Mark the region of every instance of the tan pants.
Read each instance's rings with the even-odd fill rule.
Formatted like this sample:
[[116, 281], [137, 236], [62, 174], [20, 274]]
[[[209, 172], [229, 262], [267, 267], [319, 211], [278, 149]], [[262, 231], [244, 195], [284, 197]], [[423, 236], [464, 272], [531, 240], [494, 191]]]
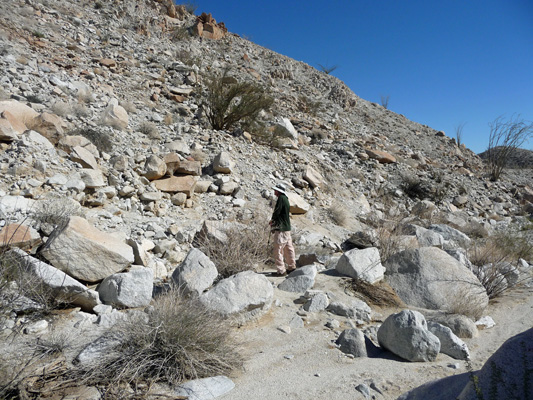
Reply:
[[276, 268], [278, 273], [285, 273], [286, 271], [284, 261], [284, 257], [288, 266], [287, 270], [292, 270], [296, 268], [295, 257], [295, 253], [293, 245], [290, 231], [283, 232], [279, 231], [274, 231], [273, 236], [274, 251], [274, 256]]

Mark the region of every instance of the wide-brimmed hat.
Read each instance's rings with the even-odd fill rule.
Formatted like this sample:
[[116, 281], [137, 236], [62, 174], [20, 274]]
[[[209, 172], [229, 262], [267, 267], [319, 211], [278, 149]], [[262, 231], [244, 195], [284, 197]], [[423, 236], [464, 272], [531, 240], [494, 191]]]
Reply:
[[283, 183], [279, 182], [273, 187], [271, 188], [275, 191], [277, 191], [281, 193], [286, 194], [287, 190], [287, 186]]

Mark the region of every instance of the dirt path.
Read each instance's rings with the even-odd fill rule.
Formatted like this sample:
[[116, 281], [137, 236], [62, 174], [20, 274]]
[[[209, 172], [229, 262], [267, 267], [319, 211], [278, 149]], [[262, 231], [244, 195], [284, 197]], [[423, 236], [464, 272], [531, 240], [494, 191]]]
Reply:
[[[333, 346], [337, 334], [324, 326], [328, 319], [336, 319], [342, 323], [339, 331], [350, 327], [346, 319], [323, 312], [312, 315], [308, 318], [304, 327], [291, 329], [289, 334], [277, 328], [286, 328], [300, 306], [298, 302], [299, 295], [275, 290], [277, 302], [269, 313], [259, 321], [240, 329], [238, 335], [245, 345], [248, 358], [243, 371], [231, 377], [237, 386], [224, 399], [240, 400], [261, 399], [323, 399], [340, 400], [365, 398], [355, 388], [362, 383], [376, 387], [381, 393], [371, 391], [376, 398], [395, 399], [401, 394], [426, 382], [443, 377], [466, 372], [465, 362], [453, 359], [440, 353], [435, 362], [427, 363], [413, 363], [404, 361], [387, 352], [376, 358], [349, 358]], [[478, 337], [465, 340], [470, 349], [473, 367], [477, 369], [509, 338], [533, 326], [533, 288], [520, 288], [509, 292], [503, 297], [491, 303], [485, 315], [490, 315], [496, 323], [495, 327], [481, 331]], [[348, 295], [343, 291], [340, 278], [318, 274], [315, 289], [330, 291], [341, 301], [349, 300]], [[385, 317], [396, 310], [379, 310]], [[271, 278], [277, 284], [283, 278]]]

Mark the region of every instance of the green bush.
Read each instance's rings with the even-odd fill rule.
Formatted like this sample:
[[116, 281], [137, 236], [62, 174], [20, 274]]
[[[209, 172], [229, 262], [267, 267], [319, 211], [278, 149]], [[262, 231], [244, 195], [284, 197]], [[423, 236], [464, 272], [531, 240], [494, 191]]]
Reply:
[[268, 110], [273, 103], [273, 98], [267, 95], [264, 88], [256, 84], [249, 82], [245, 82], [239, 83], [229, 77], [227, 69], [221, 76], [211, 76], [206, 79], [206, 84], [207, 92], [204, 103], [206, 108], [206, 112], [207, 118], [213, 129], [218, 130], [230, 129], [238, 122], [245, 119], [250, 120], [255, 120], [261, 110]]

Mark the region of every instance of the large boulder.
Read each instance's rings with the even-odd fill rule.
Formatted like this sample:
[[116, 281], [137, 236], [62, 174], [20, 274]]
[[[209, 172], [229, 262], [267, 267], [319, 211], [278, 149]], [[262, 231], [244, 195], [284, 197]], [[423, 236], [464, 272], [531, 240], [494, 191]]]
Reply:
[[101, 303], [97, 292], [86, 287], [86, 286], [54, 267], [36, 259], [19, 249], [14, 249], [9, 251], [8, 255], [18, 262], [30, 275], [34, 280], [27, 283], [35, 285], [40, 284], [49, 289], [59, 299], [73, 305], [81, 307], [85, 311], [90, 312], [93, 308]]
[[[499, 399], [529, 399], [531, 395], [531, 381], [533, 361], [533, 328], [528, 330], [509, 339], [490, 357], [479, 371], [475, 373], [478, 378], [478, 385], [484, 399], [490, 399], [494, 398]], [[477, 400], [479, 397], [477, 390], [471, 379], [457, 398], [459, 400]], [[495, 379], [498, 383], [494, 384]]]
[[351, 277], [355, 279], [361, 279], [371, 284], [373, 284], [383, 279], [385, 271], [385, 269], [381, 263], [379, 251], [376, 247], [361, 249], [353, 249], [346, 252], [341, 256], [336, 266], [337, 272]]
[[454, 258], [441, 249], [434, 247], [424, 247], [417, 249], [410, 249], [394, 254], [384, 264], [386, 271], [386, 280], [404, 302], [408, 305], [429, 309], [452, 311], [457, 306], [459, 301], [467, 301], [471, 308], [475, 307], [478, 310], [484, 309], [488, 303], [488, 297], [477, 277]]
[[444, 224], [434, 224], [429, 227], [430, 231], [431, 230], [438, 233], [443, 237], [445, 241], [451, 242], [452, 245], [463, 246], [467, 246], [470, 244], [471, 240], [467, 235], [456, 229]]
[[293, 192], [288, 192], [287, 195], [289, 201], [290, 207], [290, 213], [295, 214], [303, 214], [307, 213], [310, 209], [311, 206], [299, 195]]
[[190, 175], [186, 176], [172, 176], [167, 179], [161, 179], [154, 182], [157, 189], [164, 192], [177, 193], [177, 192], [184, 193], [190, 198], [193, 195], [196, 184], [198, 180], [198, 177]]
[[43, 136], [47, 138], [51, 143], [55, 145], [61, 140], [64, 135], [64, 130], [65, 124], [63, 120], [58, 116], [54, 114], [42, 113], [30, 121], [26, 123], [27, 127], [38, 132]]
[[133, 249], [121, 240], [92, 226], [87, 220], [77, 216], [71, 216], [66, 226], [62, 229], [56, 230], [41, 253], [51, 264], [74, 278], [89, 282], [97, 282], [128, 267], [134, 260]]
[[184, 260], [179, 267], [175, 269], [172, 275], [172, 282], [187, 294], [192, 293], [199, 295], [212, 285], [218, 274], [216, 266], [203, 252], [193, 247], [189, 252]]
[[114, 274], [104, 279], [97, 288], [103, 303], [121, 308], [126, 307], [132, 308], [135, 307], [143, 307], [149, 305], [152, 298], [154, 273], [152, 269], [138, 266], [134, 266], [127, 272]]
[[12, 117], [19, 121], [27, 126], [28, 123], [31, 123], [34, 118], [38, 117], [38, 113], [30, 107], [26, 105], [15, 100], [5, 100], [0, 102], [0, 113], [8, 112]]
[[423, 315], [417, 311], [405, 310], [399, 313], [390, 315], [383, 323], [378, 330], [377, 336], [380, 346], [409, 361], [434, 361], [440, 350], [440, 342], [438, 338], [428, 330], [427, 324]]
[[533, 328], [509, 339], [488, 359], [480, 370], [474, 373], [477, 378], [477, 385], [474, 384], [471, 374], [467, 372], [427, 383], [400, 396], [397, 400], [423, 400], [427, 399], [438, 400], [446, 400], [453, 399], [462, 400], [495, 399], [518, 399], [523, 400], [530, 399], [529, 392], [531, 388], [530, 383], [531, 371], [530, 367], [533, 363]]
[[126, 111], [122, 106], [118, 105], [118, 102], [112, 101], [103, 113], [102, 118], [102, 122], [107, 125], [111, 126], [115, 128], [124, 130], [128, 127], [129, 121], [128, 113]]
[[147, 159], [144, 166], [144, 172], [145, 170], [144, 176], [149, 180], [154, 180], [159, 179], [165, 175], [167, 171], [167, 163], [155, 155], [150, 155]]
[[208, 308], [224, 316], [235, 316], [240, 318], [245, 321], [258, 316], [264, 313], [270, 309], [273, 298], [273, 288], [270, 282], [264, 275], [258, 274], [252, 271], [244, 271], [223, 280], [222, 280], [210, 290], [200, 296], [200, 300]]

